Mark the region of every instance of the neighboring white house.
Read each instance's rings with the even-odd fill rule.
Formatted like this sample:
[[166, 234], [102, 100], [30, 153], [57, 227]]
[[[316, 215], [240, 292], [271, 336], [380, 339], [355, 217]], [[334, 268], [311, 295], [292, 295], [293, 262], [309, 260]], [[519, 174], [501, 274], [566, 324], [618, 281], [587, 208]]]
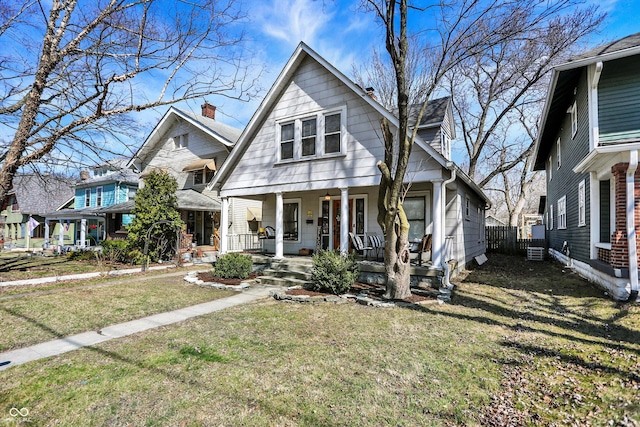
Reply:
[[[206, 188], [226, 159], [241, 133], [239, 129], [226, 125], [215, 120], [215, 107], [207, 103], [202, 106], [202, 116], [173, 107], [168, 110], [127, 165], [140, 171], [141, 185], [144, 185], [144, 175], [155, 169], [164, 170], [177, 179], [178, 188], [177, 193], [179, 211], [187, 226], [187, 233], [192, 234], [196, 245], [213, 245], [212, 237], [214, 230], [219, 228], [221, 209], [220, 199]], [[225, 216], [230, 219], [225, 227], [227, 236], [235, 236], [242, 249], [257, 244], [257, 233], [261, 218], [261, 201], [234, 198], [227, 204]]]
[[[349, 231], [364, 237], [369, 234], [383, 234], [376, 220], [380, 173], [375, 163], [384, 159], [384, 146], [380, 129], [380, 120], [385, 117], [392, 126], [397, 126], [397, 118], [366, 92], [302, 42], [295, 51], [208, 188], [219, 192], [224, 207], [232, 197], [250, 197], [263, 202], [263, 225], [275, 227], [275, 239], [266, 241], [265, 248], [281, 258], [286, 254], [296, 254], [302, 249], [335, 248], [345, 252], [349, 250]], [[484, 220], [488, 198], [450, 159], [450, 141], [455, 135], [449, 97], [431, 101], [428, 110], [419, 127], [420, 131], [413, 148], [406, 180], [410, 187], [404, 203], [411, 225], [410, 239], [419, 240], [426, 234], [433, 235], [433, 268], [441, 268], [444, 258], [457, 260], [459, 267], [485, 251]], [[224, 234], [228, 220], [223, 214], [221, 230]], [[445, 255], [445, 241], [451, 242]]]

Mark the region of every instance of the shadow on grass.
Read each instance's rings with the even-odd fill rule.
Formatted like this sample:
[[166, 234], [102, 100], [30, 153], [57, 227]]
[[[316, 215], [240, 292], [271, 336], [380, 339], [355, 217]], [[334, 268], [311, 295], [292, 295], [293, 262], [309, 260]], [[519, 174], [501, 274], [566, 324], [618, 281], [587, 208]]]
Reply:
[[20, 257], [9, 259], [11, 260], [0, 261], [0, 272], [19, 271], [25, 271], [31, 268], [49, 267], [61, 264], [65, 262], [66, 258], [61, 258], [47, 257], [49, 258], [38, 257], [36, 263], [32, 256], [20, 256]]

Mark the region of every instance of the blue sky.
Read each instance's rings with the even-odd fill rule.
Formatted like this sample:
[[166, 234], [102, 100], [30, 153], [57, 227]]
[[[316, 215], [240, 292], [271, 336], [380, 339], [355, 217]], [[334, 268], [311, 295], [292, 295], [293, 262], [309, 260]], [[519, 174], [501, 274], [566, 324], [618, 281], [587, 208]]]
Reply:
[[[265, 65], [265, 72], [261, 78], [262, 87], [267, 91], [300, 41], [303, 41], [347, 75], [351, 76], [352, 65], [365, 63], [374, 47], [384, 50], [381, 28], [372, 15], [358, 10], [361, 0], [253, 0], [246, 9], [249, 15], [247, 26], [249, 41], [249, 48], [257, 54], [254, 60]], [[607, 41], [614, 40], [640, 31], [640, 0], [590, 0], [608, 14], [601, 31], [590, 40], [588, 48], [594, 47]], [[218, 119], [230, 125], [241, 127], [245, 126], [260, 103], [261, 97], [248, 104], [221, 98], [211, 98], [210, 102], [218, 106]], [[200, 102], [179, 105], [199, 114]]]

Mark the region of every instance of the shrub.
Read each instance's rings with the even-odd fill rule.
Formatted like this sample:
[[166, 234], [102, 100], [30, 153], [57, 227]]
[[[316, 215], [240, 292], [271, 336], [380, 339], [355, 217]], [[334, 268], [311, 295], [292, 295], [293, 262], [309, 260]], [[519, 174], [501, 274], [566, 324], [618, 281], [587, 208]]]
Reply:
[[312, 286], [314, 291], [331, 293], [336, 295], [348, 291], [355, 282], [358, 276], [357, 265], [354, 254], [342, 255], [337, 251], [321, 250], [313, 255], [312, 280]]
[[140, 265], [144, 263], [145, 257], [143, 253], [139, 250], [137, 249], [133, 249], [128, 252], [126, 258], [127, 258], [127, 262], [133, 265]]
[[127, 241], [123, 240], [106, 240], [101, 242], [102, 252], [104, 259], [113, 262], [127, 262], [128, 245]]
[[95, 251], [91, 250], [78, 249], [78, 250], [71, 251], [67, 253], [67, 259], [71, 261], [96, 261], [96, 255]]
[[228, 253], [217, 259], [214, 269], [214, 274], [219, 277], [224, 278], [233, 278], [246, 279], [252, 271], [252, 259], [250, 255], [244, 255], [237, 253]]

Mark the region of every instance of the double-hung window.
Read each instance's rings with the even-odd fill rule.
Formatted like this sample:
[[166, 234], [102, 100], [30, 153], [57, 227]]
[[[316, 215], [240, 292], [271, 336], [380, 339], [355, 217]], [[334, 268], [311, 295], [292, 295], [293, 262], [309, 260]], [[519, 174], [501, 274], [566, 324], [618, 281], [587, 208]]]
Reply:
[[578, 126], [578, 119], [577, 104], [575, 101], [570, 109], [571, 121], [571, 126], [572, 138], [574, 138], [577, 132]]
[[84, 206], [86, 207], [90, 207], [91, 203], [91, 189], [87, 188], [86, 190], [85, 188], [85, 202]]
[[189, 135], [185, 133], [185, 134], [178, 135], [174, 137], [174, 141], [175, 147], [176, 149], [183, 148], [187, 148], [188, 146], [189, 139]]
[[583, 180], [579, 183], [578, 194], [578, 226], [586, 226], [586, 205], [585, 180]]
[[283, 226], [284, 240], [297, 241], [299, 237], [300, 215], [300, 200], [288, 200], [283, 202]]
[[101, 207], [102, 206], [103, 198], [103, 187], [97, 187], [96, 190], [96, 205], [97, 207]]
[[286, 120], [278, 123], [276, 133], [279, 139], [279, 161], [287, 161], [304, 160], [338, 155], [344, 152], [344, 145], [346, 108], [343, 107], [329, 111], [322, 111]]
[[549, 230], [553, 230], [554, 226], [554, 213], [553, 204], [550, 204], [549, 209]]
[[563, 196], [563, 197], [559, 199], [557, 203], [558, 207], [557, 206], [558, 212], [557, 211], [558, 216], [558, 229], [566, 229], [567, 225], [566, 200], [566, 196]]

